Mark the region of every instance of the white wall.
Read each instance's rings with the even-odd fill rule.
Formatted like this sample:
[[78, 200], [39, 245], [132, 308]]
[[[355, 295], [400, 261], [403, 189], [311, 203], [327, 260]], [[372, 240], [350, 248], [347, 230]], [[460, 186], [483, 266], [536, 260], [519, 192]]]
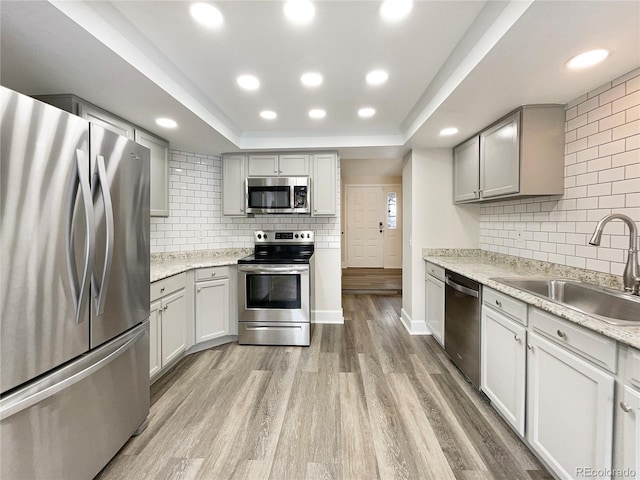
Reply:
[[415, 149], [404, 158], [403, 173], [404, 226], [403, 253], [403, 305], [402, 312], [403, 320], [413, 334], [426, 330], [425, 316], [424, 263], [422, 256], [422, 248], [479, 248], [479, 205], [452, 205], [452, 149]]
[[[589, 246], [588, 241], [599, 219], [610, 213], [623, 213], [634, 219], [640, 229], [640, 68], [576, 99], [567, 105], [565, 153], [565, 194], [560, 196], [486, 203], [481, 207], [480, 249], [619, 275], [623, 273], [629, 244], [628, 230], [620, 220], [606, 225], [600, 248]], [[523, 230], [524, 244], [516, 240], [517, 227]]]
[[314, 230], [316, 235], [316, 279], [323, 290], [316, 295], [316, 309], [321, 312], [319, 316], [326, 321], [342, 322], [340, 259], [340, 164], [337, 170], [337, 216], [328, 218], [293, 215], [274, 215], [246, 218], [224, 217], [222, 213], [222, 163], [220, 157], [172, 150], [170, 154], [170, 217], [151, 217], [151, 253], [176, 252], [225, 248], [253, 248], [253, 234], [255, 230], [281, 228]]

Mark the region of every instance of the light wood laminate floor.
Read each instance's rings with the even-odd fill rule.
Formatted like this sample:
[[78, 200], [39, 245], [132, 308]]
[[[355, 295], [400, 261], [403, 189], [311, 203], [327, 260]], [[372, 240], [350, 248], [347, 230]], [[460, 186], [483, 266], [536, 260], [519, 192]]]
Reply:
[[342, 289], [344, 294], [375, 293], [381, 294], [398, 293], [402, 293], [402, 269], [364, 268], [348, 268], [342, 270]]
[[316, 325], [310, 348], [225, 345], [188, 356], [153, 387], [149, 427], [139, 436], [131, 439], [99, 476], [100, 480], [123, 479], [441, 479], [531, 479], [552, 478], [486, 402], [484, 398], [468, 384], [430, 336], [409, 336], [399, 321], [400, 296], [343, 295], [345, 325]]

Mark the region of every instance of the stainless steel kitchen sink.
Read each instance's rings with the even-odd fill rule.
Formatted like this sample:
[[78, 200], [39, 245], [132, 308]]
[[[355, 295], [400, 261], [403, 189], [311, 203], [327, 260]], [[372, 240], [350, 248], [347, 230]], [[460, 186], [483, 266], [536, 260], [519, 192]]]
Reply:
[[491, 278], [493, 280], [524, 291], [595, 317], [614, 325], [631, 325], [640, 326], [640, 297], [623, 292], [573, 280], [563, 279], [537, 278]]

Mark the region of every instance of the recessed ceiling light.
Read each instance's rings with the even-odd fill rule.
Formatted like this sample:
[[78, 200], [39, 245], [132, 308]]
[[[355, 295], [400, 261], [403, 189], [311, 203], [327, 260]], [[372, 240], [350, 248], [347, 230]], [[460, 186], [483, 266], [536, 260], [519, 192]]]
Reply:
[[276, 118], [277, 118], [277, 113], [273, 111], [267, 110], [263, 110], [265, 111], [260, 112], [260, 115], [263, 119], [272, 120]]
[[609, 56], [609, 51], [604, 49], [596, 49], [587, 51], [573, 57], [566, 62], [567, 68], [574, 69], [580, 69], [589, 67], [601, 62]]
[[199, 2], [191, 5], [190, 10], [193, 19], [199, 23], [207, 27], [214, 28], [220, 26], [223, 22], [223, 17], [219, 10], [214, 6], [208, 3]]
[[359, 109], [358, 114], [360, 117], [364, 118], [368, 118], [372, 117], [375, 113], [375, 109], [368, 107], [363, 108]]
[[325, 117], [326, 115], [326, 111], [321, 109], [313, 109], [309, 111], [309, 116], [312, 118], [317, 119], [321, 119]]
[[156, 120], [156, 124], [162, 127], [167, 128], [175, 128], [177, 127], [177, 123], [173, 120], [169, 118], [157, 118]]
[[287, 0], [284, 6], [284, 15], [293, 23], [301, 25], [309, 23], [315, 17], [315, 8], [310, 0]]
[[373, 85], [380, 85], [386, 82], [388, 78], [388, 73], [382, 70], [377, 70], [369, 72], [366, 76], [366, 80], [368, 84]]
[[241, 75], [237, 78], [237, 82], [240, 87], [247, 90], [257, 90], [260, 85], [259, 79], [252, 75]]
[[458, 129], [454, 127], [447, 127], [449, 128], [445, 128], [440, 131], [440, 136], [449, 136], [454, 135], [458, 133]]
[[409, 14], [413, 6], [413, 0], [384, 0], [379, 11], [380, 16], [387, 22], [395, 22], [401, 20]]
[[322, 74], [315, 72], [309, 72], [304, 74], [300, 78], [301, 82], [306, 86], [310, 87], [314, 87], [318, 86], [322, 83], [323, 79]]

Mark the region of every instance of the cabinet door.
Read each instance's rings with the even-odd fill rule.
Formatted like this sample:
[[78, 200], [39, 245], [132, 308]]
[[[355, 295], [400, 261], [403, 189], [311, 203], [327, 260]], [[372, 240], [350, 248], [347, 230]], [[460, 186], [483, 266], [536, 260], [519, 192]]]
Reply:
[[222, 162], [223, 201], [223, 214], [227, 216], [246, 216], [245, 209], [245, 197], [246, 193], [245, 180], [245, 157], [242, 155], [231, 155], [223, 157]]
[[195, 315], [196, 327], [196, 343], [202, 342], [224, 336], [229, 334], [229, 278], [205, 282], [196, 283]]
[[278, 155], [248, 155], [248, 176], [276, 176], [279, 174], [278, 161]]
[[530, 333], [528, 338], [527, 399], [527, 438], [530, 445], [555, 472], [559, 478], [568, 479], [586, 476], [585, 469], [611, 469], [612, 451], [614, 380], [612, 376], [535, 333]]
[[479, 148], [479, 137], [477, 136], [454, 148], [453, 178], [453, 202], [461, 202], [478, 199], [479, 197], [479, 178], [480, 174], [479, 157], [480, 153]]
[[134, 140], [134, 128], [132, 124], [130, 124], [116, 116], [96, 107], [82, 103], [80, 103], [78, 109], [78, 115], [85, 119], [119, 135], [124, 136], [129, 139]]
[[279, 174], [283, 176], [306, 176], [310, 175], [310, 156], [307, 154], [287, 154], [279, 156]]
[[426, 287], [425, 297], [426, 299], [426, 321], [435, 339], [444, 347], [444, 299], [445, 291], [443, 282], [429, 275], [428, 275], [425, 283]]
[[169, 143], [162, 139], [142, 130], [135, 129], [135, 141], [140, 144], [150, 149], [150, 216], [169, 216]]
[[621, 423], [623, 431], [622, 436], [622, 441], [618, 448], [622, 448], [622, 464], [620, 468], [640, 472], [640, 423], [639, 419], [640, 411], [640, 391], [627, 385], [623, 389], [623, 397], [617, 411], [621, 418]]
[[163, 299], [162, 304], [161, 340], [162, 368], [182, 353], [186, 348], [186, 315], [185, 294], [183, 289]]
[[160, 343], [161, 331], [161, 318], [162, 306], [161, 301], [155, 301], [150, 306], [150, 370], [149, 374], [151, 379], [161, 368], [161, 347]]
[[317, 154], [312, 156], [312, 181], [311, 185], [313, 202], [312, 203], [312, 216], [336, 216], [336, 210], [337, 172], [337, 154]]
[[482, 197], [486, 198], [519, 192], [520, 162], [520, 147], [519, 143], [520, 133], [520, 110], [503, 121], [481, 133], [480, 138], [480, 183], [482, 191]]
[[526, 368], [526, 329], [512, 320], [490, 308], [484, 306], [482, 312], [481, 339], [481, 389], [489, 398], [494, 406], [520, 435], [524, 436], [525, 430], [525, 390]]

